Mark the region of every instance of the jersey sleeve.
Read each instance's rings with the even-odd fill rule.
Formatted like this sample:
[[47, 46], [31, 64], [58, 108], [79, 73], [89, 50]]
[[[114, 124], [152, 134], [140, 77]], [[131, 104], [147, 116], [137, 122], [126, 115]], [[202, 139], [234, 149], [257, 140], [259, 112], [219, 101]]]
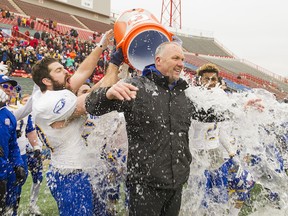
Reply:
[[33, 115], [37, 118], [44, 120], [49, 125], [50, 125], [55, 122], [60, 121], [67, 120], [73, 113], [76, 107], [77, 101], [77, 97], [71, 91], [67, 90], [62, 90], [58, 91], [48, 91], [40, 98], [35, 107], [35, 110], [33, 106]]
[[32, 95], [28, 100], [26, 104], [13, 112], [14, 116], [16, 117], [17, 121], [22, 119], [24, 118], [32, 112], [32, 107], [33, 103], [32, 99], [33, 95], [37, 94], [35, 93], [40, 93], [40, 88], [35, 84], [34, 83]]
[[29, 115], [27, 120], [27, 124], [25, 129], [25, 133], [27, 134], [35, 130], [35, 126], [32, 120], [32, 116], [30, 115]]

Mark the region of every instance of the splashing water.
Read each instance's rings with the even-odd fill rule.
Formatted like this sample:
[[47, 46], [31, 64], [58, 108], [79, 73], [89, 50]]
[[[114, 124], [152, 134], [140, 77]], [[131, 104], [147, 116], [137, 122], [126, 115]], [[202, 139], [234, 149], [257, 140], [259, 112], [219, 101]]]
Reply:
[[[287, 193], [288, 189], [287, 182], [288, 178], [283, 168], [283, 160], [282, 156], [287, 152], [287, 147], [279, 142], [279, 137], [287, 133], [288, 111], [288, 105], [277, 102], [273, 94], [263, 89], [255, 89], [249, 92], [227, 94], [221, 89], [216, 87], [212, 91], [198, 87], [191, 87], [186, 90], [186, 94], [196, 105], [197, 109], [203, 108], [206, 112], [211, 107], [215, 110], [215, 114], [221, 115], [228, 119], [230, 124], [229, 137], [234, 141], [230, 143], [234, 151], [239, 150], [237, 155], [234, 157], [237, 162], [238, 172], [242, 178], [246, 174], [248, 184], [254, 181], [260, 188], [258, 191], [258, 199], [250, 202], [251, 210], [247, 213], [242, 213], [242, 215], [270, 215], [276, 212], [277, 215], [288, 215], [287, 203], [288, 199]], [[205, 190], [207, 180], [207, 176], [204, 170], [215, 169], [221, 160], [215, 161], [214, 154], [222, 148], [214, 149], [204, 156], [202, 151], [195, 151], [195, 143], [189, 143], [193, 158], [189, 180], [183, 191], [181, 211], [179, 215], [238, 215], [240, 209], [235, 209], [231, 193], [227, 199], [221, 192], [229, 189], [228, 188], [212, 187], [214, 197], [224, 197], [216, 201], [212, 198], [208, 199]], [[247, 106], [247, 101], [257, 99], [261, 99], [261, 103], [265, 107], [263, 111], [258, 110], [253, 106]], [[190, 130], [188, 139], [193, 140], [192, 134]], [[236, 186], [242, 185], [240, 180]]]
[[[279, 137], [287, 132], [287, 124], [285, 128], [282, 124], [288, 122], [288, 108], [287, 104], [278, 103], [272, 94], [262, 89], [255, 89], [250, 92], [228, 94], [218, 87], [208, 91], [198, 87], [191, 87], [186, 90], [186, 94], [195, 104], [197, 109], [202, 108], [207, 111], [211, 106], [217, 114], [229, 119], [226, 133], [230, 136], [224, 137], [231, 140], [231, 147], [235, 152], [239, 150], [234, 159], [237, 168], [234, 174], [240, 180], [236, 182], [236, 186], [240, 187], [244, 184], [241, 178], [245, 175], [246, 180], [245, 185], [246, 192], [257, 185], [259, 189], [257, 193], [258, 199], [252, 201], [246, 200], [251, 209], [246, 213], [239, 214], [240, 209], [236, 208], [232, 193], [228, 193], [228, 184], [223, 187], [213, 187], [213, 199], [209, 199], [205, 190], [208, 173], [213, 177], [223, 174], [222, 171], [207, 173], [206, 170], [217, 170], [225, 161], [225, 149], [218, 148], [208, 152], [193, 150], [195, 143], [191, 142], [190, 147], [193, 158], [190, 175], [188, 182], [184, 187], [180, 215], [186, 216], [191, 215], [257, 215], [269, 215], [273, 214], [282, 215], [288, 215], [288, 206], [284, 206], [288, 200], [287, 191], [287, 176], [283, 170], [279, 154], [284, 155], [287, 150], [279, 141]], [[86, 156], [87, 169], [91, 176], [94, 189], [102, 200], [107, 200], [107, 191], [113, 190], [120, 184], [124, 185], [126, 174], [126, 160], [121, 160], [128, 155], [128, 143], [124, 120], [120, 118], [117, 112], [117, 116], [108, 117], [102, 116], [97, 125], [88, 138], [88, 157]], [[118, 175], [112, 180], [107, 174], [111, 172], [111, 166], [103, 158], [103, 150], [107, 152], [118, 152], [119, 148], [123, 150], [115, 165], [118, 170]], [[126, 191], [121, 190], [119, 202], [117, 207], [123, 214], [127, 213], [125, 198]], [[247, 106], [247, 101], [260, 98], [262, 103], [265, 107], [262, 113], [253, 106]], [[192, 140], [193, 134], [190, 130], [188, 138]]]
[[[288, 192], [287, 180], [287, 176], [281, 167], [281, 162], [278, 157], [280, 152], [284, 157], [288, 148], [279, 142], [279, 136], [287, 133], [287, 125], [283, 125], [288, 121], [288, 105], [277, 102], [274, 96], [265, 90], [261, 89], [254, 89], [253, 91], [247, 92], [228, 94], [221, 89], [217, 87], [212, 90], [207, 90], [197, 87], [191, 87], [186, 90], [186, 94], [195, 104], [197, 108], [207, 110], [212, 107], [216, 114], [222, 115], [229, 120], [229, 127], [227, 131], [232, 141], [231, 148], [235, 150], [240, 150], [236, 157], [238, 169], [236, 175], [240, 172], [240, 176], [246, 174], [248, 181], [253, 182], [250, 186], [249, 191], [253, 187], [255, 183], [262, 188], [258, 193], [258, 200], [253, 200], [248, 203], [252, 209], [247, 213], [241, 215], [269, 215], [273, 214], [282, 215], [288, 215], [288, 207], [284, 204], [288, 202], [287, 190]], [[204, 171], [211, 169], [217, 169], [225, 162], [221, 155], [226, 153], [224, 149], [217, 149], [207, 152], [192, 151], [194, 143], [189, 143], [193, 158], [190, 175], [188, 183], [184, 186], [180, 216], [197, 215], [238, 215], [240, 209], [233, 208], [235, 204], [232, 196], [226, 197], [222, 192], [228, 188], [213, 188], [213, 194], [219, 197], [225, 197], [216, 201], [208, 198], [205, 192], [207, 177]], [[89, 171], [93, 178], [93, 185], [98, 194], [102, 195], [105, 190], [113, 189], [116, 184], [112, 184], [101, 185], [105, 179], [109, 179], [106, 174], [110, 172], [110, 168], [103, 159], [103, 146], [107, 147], [111, 145], [107, 151], [123, 148], [123, 153], [121, 157], [127, 155], [128, 151], [127, 136], [124, 124], [113, 118], [104, 118], [98, 122], [98, 126], [91, 133], [88, 139], [89, 154], [86, 161], [88, 165], [94, 164], [93, 168]], [[261, 112], [252, 106], [246, 106], [248, 101], [254, 99], [261, 99], [265, 109]], [[124, 174], [116, 180], [123, 183], [125, 182], [126, 169], [126, 160], [116, 165], [122, 169], [117, 172]], [[125, 191], [121, 191], [122, 201], [120, 209], [125, 209]], [[190, 130], [189, 137], [193, 136]], [[118, 143], [126, 143], [122, 146]], [[242, 185], [240, 180], [237, 184]], [[98, 158], [97, 162], [94, 158]]]
[[[113, 111], [102, 116], [97, 119], [90, 134], [87, 139], [88, 145], [86, 151], [83, 151], [83, 159], [85, 170], [91, 176], [91, 183], [97, 199], [100, 203], [105, 203], [110, 210], [110, 212], [125, 212], [127, 205], [126, 199], [125, 184], [127, 170], [126, 163], [126, 158], [128, 154], [128, 144], [125, 121], [124, 115], [115, 111]], [[117, 205], [114, 204], [112, 200], [118, 200]]]

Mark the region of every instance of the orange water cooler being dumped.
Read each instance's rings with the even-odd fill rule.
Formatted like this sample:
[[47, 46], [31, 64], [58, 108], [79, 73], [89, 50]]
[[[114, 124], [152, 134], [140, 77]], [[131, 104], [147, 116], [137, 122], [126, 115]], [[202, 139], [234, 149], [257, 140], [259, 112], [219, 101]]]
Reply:
[[121, 47], [123, 51], [124, 58], [124, 62], [128, 64], [133, 68], [142, 71], [146, 65], [154, 63], [154, 55], [157, 47], [162, 43], [167, 41], [171, 41], [173, 34], [166, 30], [159, 22], [154, 15], [146, 10], [142, 9], [134, 9], [123, 12], [116, 21], [114, 25], [114, 35], [116, 42], [117, 48]]

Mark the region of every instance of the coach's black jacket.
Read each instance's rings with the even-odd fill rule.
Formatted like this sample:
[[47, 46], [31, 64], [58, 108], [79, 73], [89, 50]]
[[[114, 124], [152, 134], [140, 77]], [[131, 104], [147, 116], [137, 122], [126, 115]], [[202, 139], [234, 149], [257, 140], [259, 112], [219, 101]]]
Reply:
[[135, 183], [146, 184], [153, 187], [162, 188], [176, 188], [183, 185], [189, 177], [190, 165], [192, 159], [189, 149], [188, 133], [191, 121], [191, 117], [196, 118], [208, 117], [205, 113], [200, 114], [195, 112], [195, 108], [189, 99], [185, 95], [184, 91], [188, 86], [185, 80], [180, 79], [171, 90], [168, 85], [168, 79], [162, 75], [156, 70], [154, 64], [146, 67], [143, 73], [146, 76], [131, 78], [128, 82], [138, 87], [139, 89], [135, 100], [122, 102], [114, 100], [108, 100], [106, 97], [107, 88], [101, 88], [92, 92], [86, 99], [86, 108], [89, 113], [93, 115], [100, 115], [115, 110], [124, 112], [127, 124], [127, 131], [129, 143], [128, 160], [128, 183]]

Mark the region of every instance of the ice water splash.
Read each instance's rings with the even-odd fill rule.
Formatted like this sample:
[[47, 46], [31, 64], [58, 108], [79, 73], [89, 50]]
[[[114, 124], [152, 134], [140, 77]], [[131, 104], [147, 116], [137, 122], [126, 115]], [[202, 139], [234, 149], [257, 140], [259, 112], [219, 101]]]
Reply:
[[[236, 158], [242, 170], [249, 171], [254, 180], [261, 188], [258, 192], [258, 199], [250, 203], [252, 210], [249, 211], [249, 215], [270, 215], [277, 212], [277, 215], [288, 215], [286, 204], [288, 200], [286, 191], [288, 191], [287, 181], [287, 177], [280, 165], [276, 149], [284, 156], [285, 151], [285, 147], [279, 143], [279, 135], [287, 133], [287, 129], [281, 125], [288, 121], [288, 109], [287, 104], [282, 104], [277, 102], [272, 94], [262, 89], [255, 89], [250, 92], [228, 94], [219, 88], [214, 88], [213, 91], [202, 89], [198, 87], [190, 87], [185, 93], [195, 104], [198, 109], [202, 108], [207, 111], [212, 106], [216, 114], [222, 115], [230, 121], [229, 136], [235, 141], [231, 144], [236, 153], [237, 149], [241, 150]], [[89, 153], [85, 160], [90, 168], [89, 173], [93, 176], [92, 181], [93, 186], [100, 199], [107, 200], [107, 191], [115, 189], [116, 184], [124, 184], [126, 172], [126, 162], [121, 160], [128, 152], [128, 146], [125, 128], [125, 124], [118, 115], [111, 117], [102, 116], [95, 128], [91, 133], [88, 139], [88, 143]], [[181, 211], [180, 215], [186, 216], [193, 215], [238, 215], [239, 211], [235, 210], [231, 197], [225, 197], [217, 202], [207, 199], [205, 204], [202, 203], [205, 198], [205, 184], [206, 178], [204, 174], [206, 169], [211, 169], [220, 166], [224, 161], [216, 161], [220, 164], [215, 164], [215, 156], [219, 159], [218, 151], [226, 151], [223, 149], [218, 149], [211, 153], [207, 154], [200, 152], [192, 151], [193, 158], [189, 180], [183, 191]], [[111, 168], [103, 158], [103, 146], [106, 153], [121, 148], [123, 151], [117, 165], [119, 174], [111, 183], [110, 178], [107, 174]], [[252, 106], [246, 106], [248, 100], [262, 99], [261, 103], [265, 106], [264, 110], [260, 112]], [[125, 191], [121, 190], [118, 207], [123, 212], [128, 212], [125, 208]], [[221, 197], [223, 191], [228, 188], [215, 188], [213, 193]], [[192, 149], [194, 143], [190, 143]], [[246, 161], [248, 157], [250, 162]]]
[[[93, 129], [87, 139], [88, 146], [87, 147], [87, 151], [83, 152], [83, 161], [85, 162], [86, 172], [88, 172], [91, 178], [91, 183], [97, 199], [99, 203], [106, 203], [107, 207], [112, 215], [116, 212], [126, 212], [126, 196], [124, 183], [126, 179], [127, 168], [126, 165], [126, 160], [128, 153], [128, 144], [125, 121], [124, 115], [115, 111], [114, 111], [97, 118]], [[112, 199], [118, 200], [117, 205], [113, 203]]]
[[[238, 93], [227, 94], [221, 89], [217, 87], [212, 90], [204, 89], [200, 87], [191, 87], [186, 90], [186, 95], [195, 103], [197, 110], [202, 108], [206, 111], [211, 107], [215, 110], [215, 114], [221, 115], [228, 119], [230, 126], [229, 134], [234, 142], [230, 145], [236, 150], [240, 150], [235, 158], [238, 162], [241, 169], [250, 173], [259, 188], [256, 193], [258, 198], [249, 204], [251, 208], [248, 213], [239, 213], [239, 209], [235, 209], [231, 196], [227, 202], [209, 200], [203, 206], [203, 201], [205, 197], [205, 186], [206, 178], [204, 175], [205, 170], [211, 168], [211, 160], [213, 164], [213, 159], [210, 154], [205, 155], [205, 160], [196, 152], [192, 150], [193, 161], [191, 165], [191, 171], [188, 183], [183, 191], [181, 211], [180, 215], [239, 215], [246, 215], [253, 214], [270, 215], [277, 211], [277, 215], [288, 215], [287, 204], [288, 199], [287, 194], [288, 189], [287, 182], [288, 178], [283, 169], [283, 163], [281, 156], [285, 156], [287, 149], [287, 143], [279, 141], [279, 137], [287, 133], [288, 111], [288, 105], [283, 103], [279, 103], [271, 93], [263, 89], [254, 89], [253, 91]], [[257, 110], [257, 106], [247, 106], [247, 101], [257, 99], [261, 99], [261, 103], [265, 107], [263, 111]], [[217, 186], [213, 194], [221, 194], [221, 190], [217, 192]], [[193, 143], [190, 143], [190, 149], [193, 149]]]

